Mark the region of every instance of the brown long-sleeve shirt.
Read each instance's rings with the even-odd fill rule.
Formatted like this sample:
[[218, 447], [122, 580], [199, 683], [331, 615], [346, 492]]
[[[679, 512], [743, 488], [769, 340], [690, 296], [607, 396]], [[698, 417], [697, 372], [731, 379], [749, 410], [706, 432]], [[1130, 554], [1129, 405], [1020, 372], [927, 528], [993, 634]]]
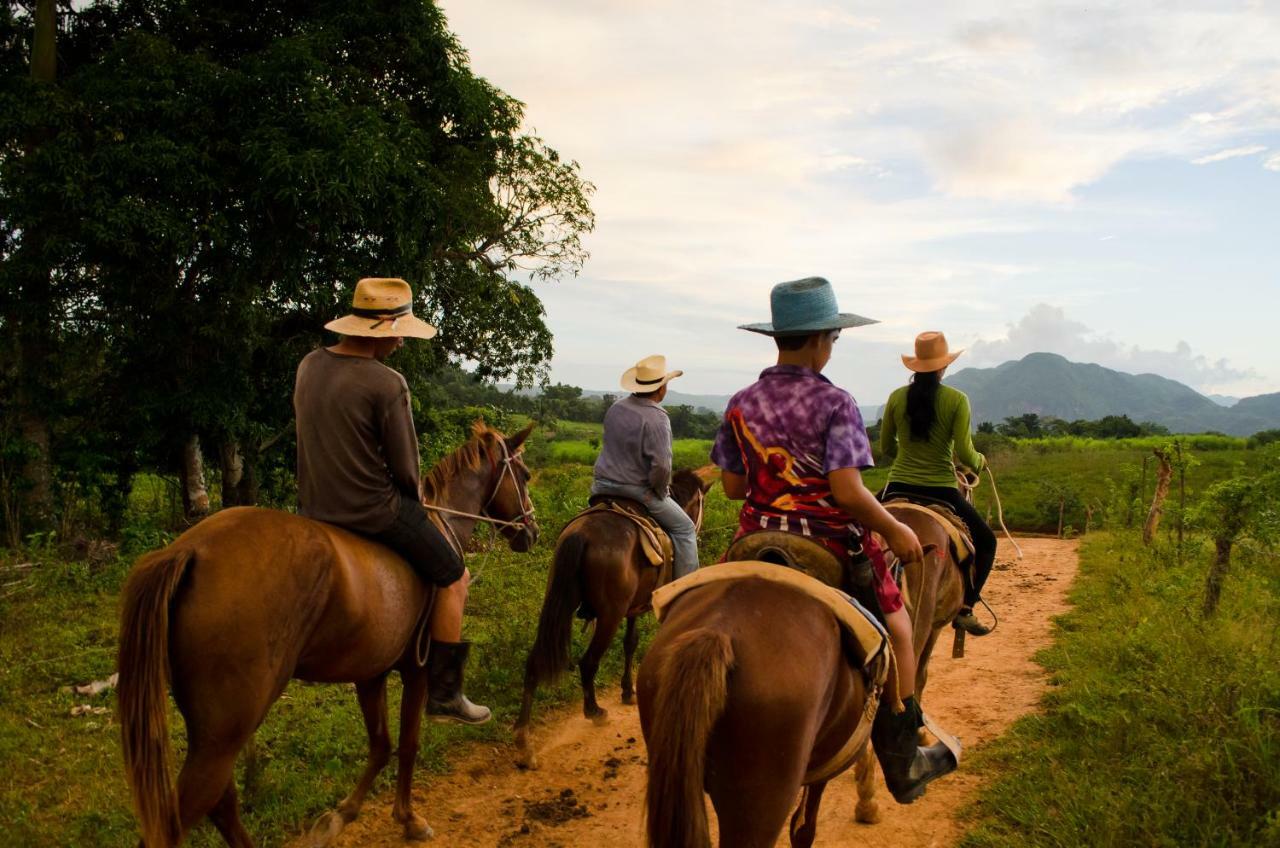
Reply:
[[321, 347], [304, 357], [297, 370], [294, 397], [297, 432], [298, 492], [299, 514], [365, 533], [378, 533], [390, 526], [399, 508], [401, 494], [416, 498], [419, 490], [420, 457], [411, 414], [409, 390], [403, 376], [375, 359], [337, 354]]

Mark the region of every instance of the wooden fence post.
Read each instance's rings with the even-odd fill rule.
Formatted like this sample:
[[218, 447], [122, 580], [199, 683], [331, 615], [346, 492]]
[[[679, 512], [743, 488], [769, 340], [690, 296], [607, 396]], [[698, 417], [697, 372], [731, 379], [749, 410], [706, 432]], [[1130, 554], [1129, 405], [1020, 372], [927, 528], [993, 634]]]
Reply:
[[1172, 475], [1172, 467], [1169, 456], [1162, 448], [1156, 448], [1153, 452], [1158, 461], [1157, 476], [1154, 495], [1143, 532], [1143, 545], [1150, 545], [1154, 539], [1163, 513], [1163, 506], [1170, 487]]

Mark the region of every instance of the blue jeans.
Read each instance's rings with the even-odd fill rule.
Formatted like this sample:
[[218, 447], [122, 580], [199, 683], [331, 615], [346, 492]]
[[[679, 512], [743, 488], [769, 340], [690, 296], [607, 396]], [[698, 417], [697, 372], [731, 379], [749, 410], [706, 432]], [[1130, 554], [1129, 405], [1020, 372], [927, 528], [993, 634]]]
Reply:
[[594, 479], [591, 491], [592, 495], [609, 495], [629, 498], [642, 503], [649, 513], [670, 536], [673, 547], [673, 578], [680, 578], [695, 571], [699, 565], [695, 524], [679, 505], [671, 497], [659, 498], [649, 487], [622, 484], [600, 479]]

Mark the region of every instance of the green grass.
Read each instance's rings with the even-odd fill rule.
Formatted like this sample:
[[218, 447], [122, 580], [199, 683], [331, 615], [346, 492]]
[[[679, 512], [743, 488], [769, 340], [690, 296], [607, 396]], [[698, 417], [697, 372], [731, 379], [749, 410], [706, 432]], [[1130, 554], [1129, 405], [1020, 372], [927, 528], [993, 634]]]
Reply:
[[1131, 533], [1091, 535], [1083, 546], [1080, 575], [1071, 594], [1075, 609], [1058, 620], [1055, 644], [1037, 657], [1052, 675], [1044, 713], [1020, 719], [1011, 732], [975, 756], [976, 768], [994, 777], [970, 812], [973, 827], [961, 844], [970, 848], [1005, 846], [1280, 846], [1280, 573], [1274, 559], [1238, 555], [1218, 617], [1204, 622], [1198, 613], [1209, 552], [1199, 545], [1180, 567], [1169, 549], [1144, 550]]
[[[168, 535], [146, 526], [129, 531], [124, 556], [99, 565], [61, 559], [52, 551], [37, 552], [40, 566], [32, 570], [32, 588], [0, 602], [0, 763], [0, 822], [5, 822], [2, 844], [27, 846], [134, 845], [136, 838], [119, 748], [119, 728], [112, 715], [72, 717], [69, 710], [78, 703], [115, 709], [111, 692], [92, 698], [61, 692], [61, 687], [108, 677], [114, 670], [118, 592], [134, 555], [165, 542]], [[532, 642], [558, 529], [585, 504], [590, 484], [590, 467], [571, 464], [538, 469], [532, 493], [544, 537], [530, 554], [513, 554], [501, 543], [468, 559], [475, 578], [468, 605], [466, 634], [475, 644], [468, 674], [468, 694], [495, 709], [496, 721], [480, 729], [426, 724], [418, 769], [443, 770], [450, 750], [465, 740], [508, 741], [521, 694], [524, 658]], [[356, 781], [368, 748], [352, 686], [292, 683], [256, 736], [256, 754], [239, 768], [246, 825], [261, 846], [281, 845], [347, 794]], [[732, 533], [737, 509], [716, 488], [708, 498], [704, 563], [718, 558]], [[556, 686], [539, 692], [537, 711], [581, 697], [575, 674], [569, 674]], [[616, 686], [621, 672], [620, 636], [603, 664], [597, 680], [605, 687]], [[176, 769], [184, 750], [180, 715], [170, 707]], [[207, 823], [195, 835], [192, 846], [222, 844]], [[400, 686], [392, 677], [390, 712], [394, 737]], [[646, 616], [641, 625], [642, 651], [652, 634], [652, 619]], [[377, 788], [386, 790], [394, 780], [394, 763], [384, 773]], [[582, 632], [575, 632], [574, 657], [586, 646]], [[151, 489], [139, 496], [146, 506]]]

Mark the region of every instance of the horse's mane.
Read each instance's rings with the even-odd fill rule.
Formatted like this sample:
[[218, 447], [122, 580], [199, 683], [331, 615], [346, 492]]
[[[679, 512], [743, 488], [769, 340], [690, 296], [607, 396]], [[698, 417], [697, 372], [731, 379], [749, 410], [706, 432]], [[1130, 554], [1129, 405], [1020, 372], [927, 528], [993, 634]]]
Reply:
[[682, 468], [674, 471], [670, 485], [671, 496], [677, 503], [683, 506], [687, 504], [698, 491], [705, 490], [702, 481], [693, 469]]
[[449, 482], [461, 473], [478, 469], [484, 464], [485, 446], [491, 438], [498, 439], [504, 438], [502, 433], [490, 427], [481, 420], [476, 420], [472, 426], [472, 435], [466, 442], [440, 460], [421, 481], [421, 495], [427, 503], [437, 503]]

